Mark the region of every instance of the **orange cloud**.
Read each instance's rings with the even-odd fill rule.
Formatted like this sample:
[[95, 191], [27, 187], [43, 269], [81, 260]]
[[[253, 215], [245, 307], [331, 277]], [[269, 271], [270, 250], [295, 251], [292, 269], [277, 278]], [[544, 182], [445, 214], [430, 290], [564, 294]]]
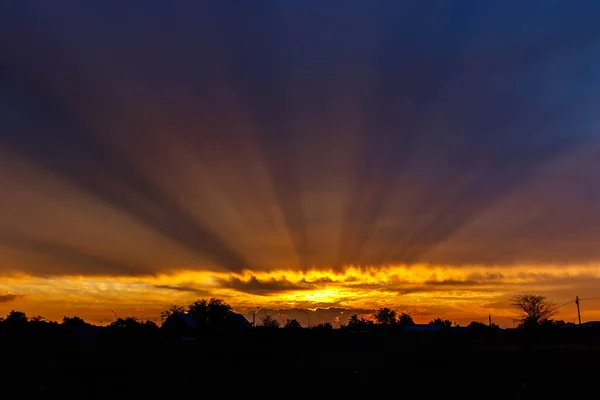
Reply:
[[[540, 292], [559, 303], [571, 300], [577, 293], [581, 297], [592, 297], [600, 280], [600, 267], [591, 266], [551, 267], [528, 266], [492, 268], [488, 267], [460, 267], [418, 265], [409, 267], [405, 266], [365, 267], [349, 266], [341, 270], [312, 269], [307, 271], [279, 270], [257, 272], [245, 271], [238, 273], [183, 270], [165, 274], [143, 276], [95, 277], [72, 276], [52, 277], [34, 277], [22, 275], [5, 276], [0, 284], [0, 291], [25, 294], [22, 298], [11, 298], [12, 303], [0, 302], [0, 313], [19, 306], [35, 314], [44, 314], [49, 318], [62, 318], [63, 314], [77, 314], [95, 321], [111, 319], [112, 311], [135, 316], [143, 308], [145, 317], [156, 318], [161, 310], [171, 304], [186, 304], [198, 298], [218, 297], [223, 299], [242, 312], [258, 308], [282, 309], [309, 308], [337, 308], [347, 310], [370, 310], [385, 306], [410, 312], [425, 319], [434, 316], [452, 317], [464, 322], [485, 318], [489, 312], [509, 323], [513, 315], [506, 299], [516, 292]], [[588, 301], [586, 305], [588, 318], [599, 314], [599, 305]], [[564, 318], [572, 318], [567, 307]]]

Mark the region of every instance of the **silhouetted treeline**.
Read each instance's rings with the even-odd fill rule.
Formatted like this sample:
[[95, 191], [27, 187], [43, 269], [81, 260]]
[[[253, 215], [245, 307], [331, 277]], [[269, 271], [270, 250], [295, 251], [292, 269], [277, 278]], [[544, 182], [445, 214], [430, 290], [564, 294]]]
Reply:
[[40, 316], [28, 317], [24, 312], [12, 311], [4, 318], [0, 318], [0, 337], [19, 339], [43, 338], [43, 340], [90, 340], [127, 338], [138, 340], [149, 339], [193, 341], [203, 337], [227, 337], [232, 335], [258, 338], [265, 337], [285, 340], [292, 337], [294, 341], [300, 338], [357, 337], [363, 338], [393, 336], [416, 342], [478, 341], [495, 342], [517, 341], [526, 345], [551, 341], [587, 340], [596, 339], [600, 326], [583, 329], [564, 329], [579, 327], [550, 319], [554, 314], [550, 303], [543, 297], [526, 295], [515, 298], [521, 308], [530, 313], [523, 313], [520, 328], [515, 330], [500, 329], [496, 324], [485, 324], [475, 321], [465, 327], [457, 326], [447, 319], [436, 318], [424, 325], [416, 324], [409, 313], [399, 313], [389, 308], [381, 308], [368, 319], [355, 314], [350, 316], [347, 322], [336, 329], [328, 322], [305, 328], [295, 319], [289, 319], [283, 324], [268, 314], [262, 319], [260, 325], [254, 326], [241, 315], [234, 312], [231, 306], [219, 299], [201, 299], [184, 306], [173, 305], [161, 313], [162, 323], [160, 327], [151, 320], [141, 321], [133, 317], [116, 319], [106, 326], [95, 326], [76, 316], [64, 317], [61, 322], [49, 321]]
[[[579, 383], [581, 375], [573, 366], [595, 360], [600, 338], [600, 329], [593, 326], [587, 329], [569, 328], [550, 320], [540, 323], [535, 328], [501, 329], [497, 326], [475, 322], [461, 328], [442, 318], [434, 318], [427, 324], [415, 324], [409, 316], [383, 310], [379, 315], [383, 320], [352, 316], [346, 325], [337, 330], [327, 323], [304, 328], [297, 320], [290, 319], [280, 326], [272, 316], [265, 316], [256, 328], [241, 319], [222, 301], [212, 299], [196, 301], [187, 307], [171, 307], [163, 313], [164, 322], [161, 326], [149, 321], [139, 321], [132, 317], [117, 319], [105, 327], [95, 326], [74, 315], [55, 322], [13, 310], [0, 323], [0, 345], [3, 363], [11, 366], [2, 378], [19, 389], [24, 398], [98, 399], [103, 398], [132, 399], [198, 397], [198, 393], [208, 393], [215, 388], [222, 396], [247, 395], [249, 389], [264, 390], [263, 381], [268, 383], [268, 389], [279, 395], [303, 387], [321, 396], [356, 398], [359, 390], [365, 390], [372, 397], [383, 397], [402, 386], [402, 397], [448, 397], [456, 392], [466, 399], [494, 398], [513, 399], [519, 391], [527, 392], [527, 399], [555, 398], [561, 391], [573, 398], [574, 388], [583, 392], [590, 387]], [[425, 377], [435, 386], [423, 381]]]

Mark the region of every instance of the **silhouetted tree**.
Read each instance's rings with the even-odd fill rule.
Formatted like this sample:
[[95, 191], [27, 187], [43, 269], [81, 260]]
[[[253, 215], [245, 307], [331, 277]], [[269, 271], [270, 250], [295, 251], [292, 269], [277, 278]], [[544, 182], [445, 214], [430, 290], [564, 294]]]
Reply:
[[141, 324], [137, 319], [136, 317], [127, 317], [124, 322], [125, 328], [130, 329], [135, 329], [140, 327], [142, 325]]
[[326, 323], [319, 324], [312, 327], [312, 329], [319, 330], [329, 330], [333, 329], [333, 325], [328, 322], [324, 322]]
[[161, 330], [169, 335], [180, 336], [193, 336], [199, 332], [192, 332], [196, 330], [188, 327], [185, 321], [178, 316], [178, 313], [171, 313], [163, 322], [160, 328]]
[[159, 332], [160, 329], [156, 323], [150, 320], [146, 320], [146, 321], [140, 324], [140, 327], [146, 334], [153, 335]]
[[118, 318], [117, 320], [112, 322], [109, 326], [114, 328], [121, 329], [133, 330], [139, 328], [141, 325], [139, 321], [134, 317], [128, 317], [124, 319], [122, 318]]
[[487, 337], [496, 334], [500, 330], [499, 326], [493, 323], [490, 325], [486, 324], [476, 321], [472, 321], [467, 327], [469, 331], [469, 334], [477, 338]]
[[54, 321], [49, 321], [43, 316], [37, 315], [30, 318], [29, 319], [29, 325], [33, 328], [37, 330], [46, 330], [49, 328], [58, 326], [58, 324]]
[[50, 324], [44, 316], [36, 315], [34, 316], [29, 318], [29, 324], [33, 327], [37, 329], [42, 328]]
[[143, 324], [145, 328], [155, 330], [159, 328], [157, 324], [153, 321], [149, 320], [146, 320]]
[[118, 319], [110, 323], [108, 326], [112, 328], [123, 329], [126, 327], [125, 322], [126, 321], [122, 318], [118, 318]]
[[212, 298], [208, 301], [204, 299], [195, 302], [189, 305], [186, 313], [191, 316], [197, 323], [201, 330], [210, 330], [212, 331], [225, 330], [230, 327], [233, 317], [233, 311], [231, 307], [222, 300]]
[[491, 325], [485, 324], [477, 321], [473, 321], [466, 327], [473, 330], [496, 330], [500, 328], [497, 324], [493, 323]]
[[291, 329], [297, 329], [302, 328], [301, 324], [295, 319], [287, 319], [285, 324], [284, 327], [284, 328]]
[[380, 308], [374, 315], [374, 317], [377, 323], [386, 325], [395, 324], [396, 322], [396, 315], [397, 315], [395, 311], [390, 309], [391, 308]]
[[351, 328], [357, 328], [366, 326], [368, 322], [365, 318], [361, 317], [359, 318], [357, 314], [352, 314], [348, 321], [348, 327]]
[[551, 328], [558, 328], [563, 326], [567, 323], [563, 320], [545, 319], [547, 320], [542, 321], [540, 325], [544, 327]]
[[509, 300], [511, 307], [517, 310], [522, 327], [537, 326], [550, 319], [556, 314], [557, 310], [556, 304], [545, 297], [545, 296], [529, 294], [521, 294], [511, 297]]
[[446, 319], [443, 320], [439, 317], [429, 322], [429, 325], [441, 326], [442, 327], [448, 328], [452, 326], [452, 322], [451, 321]]
[[180, 306], [173, 304], [168, 308], [160, 313], [160, 318], [162, 322], [166, 321], [172, 314], [177, 313], [182, 313], [182, 314], [186, 312], [186, 308], [184, 306]]
[[279, 328], [280, 324], [277, 320], [269, 315], [268, 315], [263, 318], [262, 319], [262, 326], [265, 328]]
[[76, 316], [70, 317], [64, 316], [61, 325], [71, 327], [76, 327], [89, 325], [81, 318]]
[[403, 312], [398, 316], [397, 323], [401, 325], [415, 325], [415, 323], [411, 315]]
[[27, 324], [28, 323], [28, 319], [25, 313], [23, 312], [12, 310], [7, 316], [4, 321], [5, 324], [11, 326], [22, 326]]

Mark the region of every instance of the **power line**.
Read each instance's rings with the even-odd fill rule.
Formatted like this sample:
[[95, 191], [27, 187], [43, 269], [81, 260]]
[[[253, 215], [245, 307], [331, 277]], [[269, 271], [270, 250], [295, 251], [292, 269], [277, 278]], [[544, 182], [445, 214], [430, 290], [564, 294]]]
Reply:
[[[570, 301], [561, 305], [560, 305], [554, 308], [557, 309], [558, 309], [562, 307], [570, 304], [575, 303], [576, 300], [571, 300], [573, 301]], [[581, 299], [579, 300], [583, 300], [585, 299]]]
[[587, 301], [591, 301], [600, 300], [600, 298], [596, 297], [597, 298], [586, 298], [580, 299], [577, 295], [575, 301], [575, 302], [577, 306], [577, 310], [579, 322], [580, 326], [581, 324], [580, 305], [580, 301], [582, 300]]

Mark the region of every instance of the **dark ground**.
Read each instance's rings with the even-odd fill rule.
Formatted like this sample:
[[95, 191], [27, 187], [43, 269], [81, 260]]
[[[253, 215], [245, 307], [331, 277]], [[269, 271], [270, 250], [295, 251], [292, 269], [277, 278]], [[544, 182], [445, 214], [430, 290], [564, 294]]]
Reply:
[[[116, 399], [177, 398], [197, 399], [217, 397], [230, 398], [242, 396], [277, 398], [389, 398], [548, 399], [597, 398], [600, 347], [588, 341], [584, 344], [575, 341], [538, 343], [501, 339], [437, 338], [354, 334], [333, 332], [318, 335], [306, 331], [293, 333], [264, 333], [235, 337], [205, 338], [190, 342], [161, 338], [119, 337], [96, 337], [92, 339], [0, 338], [3, 371], [1, 377], [2, 393], [13, 395], [4, 398]], [[523, 383], [528, 383], [520, 397], [516, 397]]]

